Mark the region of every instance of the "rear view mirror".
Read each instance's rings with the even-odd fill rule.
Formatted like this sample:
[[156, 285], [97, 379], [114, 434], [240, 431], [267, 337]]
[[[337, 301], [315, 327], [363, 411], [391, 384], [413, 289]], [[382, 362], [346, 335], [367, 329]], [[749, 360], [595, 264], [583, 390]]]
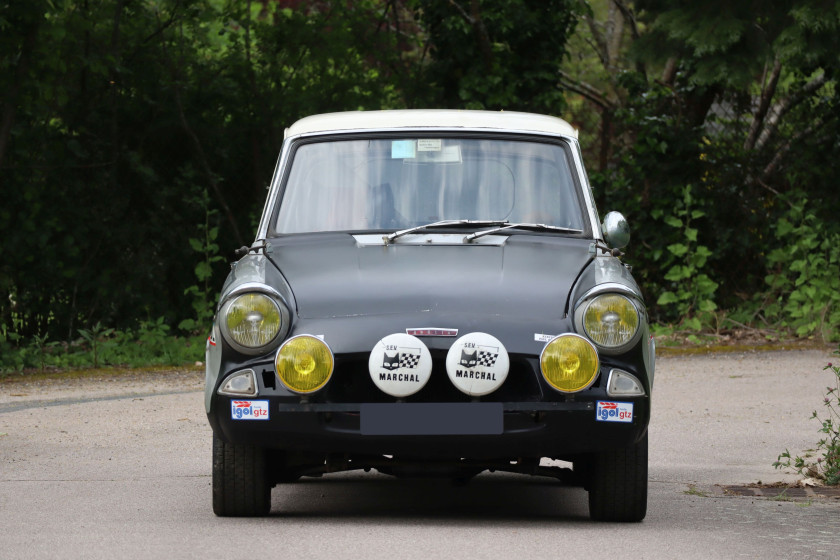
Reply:
[[602, 232], [605, 240], [610, 248], [620, 249], [628, 245], [630, 238], [630, 231], [628, 223], [622, 214], [618, 212], [609, 212], [604, 218], [602, 226]]

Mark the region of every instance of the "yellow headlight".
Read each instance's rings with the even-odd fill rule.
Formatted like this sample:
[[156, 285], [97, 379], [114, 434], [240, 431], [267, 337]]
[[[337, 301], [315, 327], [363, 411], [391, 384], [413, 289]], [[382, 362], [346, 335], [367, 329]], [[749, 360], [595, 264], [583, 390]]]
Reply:
[[271, 298], [263, 294], [256, 293], [246, 293], [235, 298], [226, 308], [226, 312], [223, 319], [226, 332], [235, 343], [247, 348], [260, 348], [269, 344], [276, 336], [282, 325], [281, 313], [277, 303]]
[[586, 333], [595, 344], [607, 348], [619, 348], [632, 340], [638, 330], [640, 321], [638, 311], [634, 304], [626, 297], [618, 294], [606, 294], [595, 297], [587, 306], [583, 318], [583, 325]]
[[565, 334], [554, 338], [544, 348], [540, 358], [540, 365], [543, 376], [550, 385], [559, 391], [569, 393], [577, 392], [587, 388], [594, 382], [599, 370], [599, 361], [598, 354], [593, 345], [583, 337], [573, 334]]
[[275, 360], [276, 371], [279, 378], [284, 385], [295, 393], [311, 393], [323, 387], [329, 380], [333, 371], [333, 355], [329, 347], [322, 340], [310, 335], [300, 335], [287, 340], [278, 351]]

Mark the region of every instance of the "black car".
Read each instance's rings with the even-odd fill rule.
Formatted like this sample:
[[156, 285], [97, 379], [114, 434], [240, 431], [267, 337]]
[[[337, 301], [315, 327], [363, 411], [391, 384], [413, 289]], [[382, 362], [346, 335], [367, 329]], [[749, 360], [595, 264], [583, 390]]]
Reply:
[[619, 251], [630, 240], [626, 220], [612, 212], [600, 221], [583, 166], [576, 132], [567, 122], [548, 116], [506, 112], [416, 110], [337, 113], [304, 118], [288, 129], [255, 240], [232, 269], [223, 289], [207, 349], [205, 407], [213, 432], [213, 505], [216, 515], [263, 515], [269, 513], [271, 487], [305, 476], [368, 468], [397, 476], [442, 476], [465, 480], [487, 469], [548, 476], [588, 489], [591, 518], [599, 520], [640, 521], [646, 515], [648, 428], [655, 353], [642, 295]]

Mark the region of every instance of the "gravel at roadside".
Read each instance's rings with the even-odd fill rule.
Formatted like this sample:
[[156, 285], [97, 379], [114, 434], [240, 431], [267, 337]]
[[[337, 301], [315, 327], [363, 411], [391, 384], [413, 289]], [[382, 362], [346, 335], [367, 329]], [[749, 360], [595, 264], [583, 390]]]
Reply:
[[198, 391], [203, 390], [204, 370], [199, 367], [168, 369], [103, 369], [92, 373], [71, 371], [62, 373], [23, 375], [11, 375], [0, 379], [0, 412], [43, 404], [72, 401], [93, 400], [119, 396], [128, 397]]

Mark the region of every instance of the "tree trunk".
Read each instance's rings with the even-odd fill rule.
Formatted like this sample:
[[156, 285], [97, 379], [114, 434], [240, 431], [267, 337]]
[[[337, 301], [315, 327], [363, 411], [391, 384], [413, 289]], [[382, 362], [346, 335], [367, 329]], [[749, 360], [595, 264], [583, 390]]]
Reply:
[[765, 84], [763, 88], [758, 107], [752, 121], [749, 133], [744, 144], [744, 150], [749, 151], [754, 148], [760, 132], [762, 130], [767, 113], [776, 90], [781, 70], [781, 60], [777, 57], [774, 61], [773, 66], [768, 79], [765, 80]]

